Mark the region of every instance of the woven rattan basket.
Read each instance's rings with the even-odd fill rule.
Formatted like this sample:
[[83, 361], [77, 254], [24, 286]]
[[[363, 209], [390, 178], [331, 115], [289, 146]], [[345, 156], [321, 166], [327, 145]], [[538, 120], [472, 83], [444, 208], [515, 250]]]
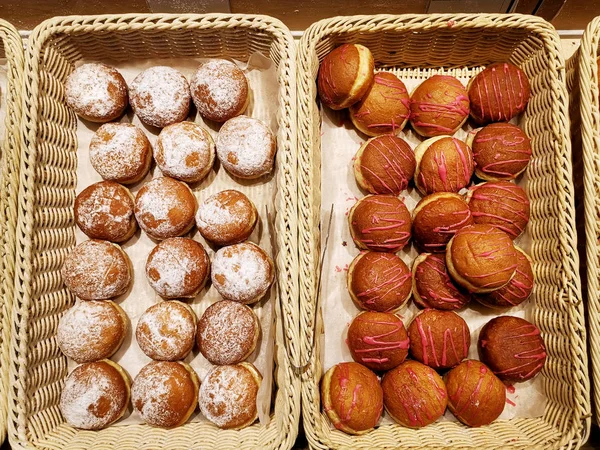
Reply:
[[570, 97], [571, 133], [573, 141], [573, 155], [574, 173], [584, 175], [575, 177], [578, 226], [578, 234], [580, 238], [580, 253], [582, 257], [581, 271], [584, 294], [586, 299], [592, 380], [592, 389], [595, 408], [595, 420], [600, 423], [600, 354], [598, 350], [600, 343], [600, 271], [600, 245], [598, 238], [600, 231], [600, 109], [598, 81], [599, 77], [597, 62], [600, 38], [600, 17], [597, 17], [588, 24], [581, 41], [581, 46], [567, 62], [567, 85]]
[[[21, 169], [17, 234], [16, 297], [14, 308], [11, 347], [9, 439], [14, 448], [73, 449], [153, 449], [214, 448], [227, 449], [290, 448], [296, 438], [300, 411], [300, 382], [291, 369], [290, 359], [299, 359], [297, 306], [298, 288], [296, 194], [296, 115], [295, 48], [289, 31], [277, 20], [262, 16], [212, 14], [208, 15], [137, 15], [54, 18], [41, 24], [32, 32], [26, 55], [25, 84], [28, 94], [24, 109], [23, 132], [24, 142]], [[61, 353], [54, 338], [61, 313], [73, 302], [71, 296], [63, 286], [59, 271], [65, 256], [75, 243], [72, 203], [75, 196], [77, 159], [76, 117], [64, 102], [64, 81], [79, 59], [105, 61], [144, 60], [150, 58], [228, 57], [246, 61], [253, 52], [260, 52], [273, 60], [277, 68], [279, 88], [278, 108], [279, 136], [277, 159], [277, 216], [275, 220], [277, 280], [281, 308], [277, 315], [278, 334], [288, 340], [289, 356], [280, 341], [276, 347], [276, 365], [274, 377], [277, 388], [270, 424], [266, 426], [255, 424], [240, 431], [219, 429], [205, 421], [190, 423], [172, 430], [153, 428], [146, 425], [113, 426], [98, 432], [75, 430], [65, 424], [57, 405], [67, 371], [67, 360]]]
[[[536, 17], [516, 15], [381, 15], [331, 18], [314, 24], [306, 31], [299, 47], [298, 81], [299, 103], [299, 212], [301, 326], [308, 338], [303, 341], [302, 353], [311, 363], [303, 375], [303, 418], [308, 440], [314, 448], [384, 448], [407, 447], [534, 448], [579, 447], [587, 438], [590, 425], [589, 385], [587, 375], [586, 337], [576, 249], [575, 219], [564, 63], [556, 31], [546, 22]], [[534, 321], [542, 331], [548, 350], [547, 363], [540, 376], [548, 402], [543, 417], [532, 419], [523, 418], [496, 422], [488, 426], [470, 429], [453, 422], [440, 422], [422, 429], [414, 430], [395, 425], [383, 425], [363, 436], [351, 436], [333, 429], [322, 411], [318, 387], [321, 374], [319, 339], [312, 340], [314, 319], [320, 317], [315, 308], [316, 277], [320, 242], [320, 122], [315, 80], [320, 60], [335, 47], [346, 42], [364, 44], [372, 50], [377, 66], [397, 69], [402, 77], [423, 79], [428, 77], [432, 68], [459, 69], [461, 74], [496, 61], [511, 61], [523, 69], [531, 80], [532, 98], [520, 124], [532, 139], [533, 157], [527, 175], [532, 214], [529, 229], [536, 281]], [[313, 353], [312, 342], [318, 345]]]
[[0, 58], [5, 59], [6, 75], [6, 85], [0, 93], [4, 98], [6, 105], [4, 131], [4, 138], [1, 144], [0, 179], [0, 273], [2, 277], [0, 285], [0, 443], [6, 437], [8, 402], [8, 385], [10, 330], [10, 313], [13, 300], [15, 265], [14, 255], [15, 251], [15, 230], [17, 218], [17, 198], [19, 178], [18, 173], [21, 142], [21, 124], [23, 69], [24, 64], [22, 40], [14, 27], [0, 19], [0, 38], [2, 42], [0, 49]]

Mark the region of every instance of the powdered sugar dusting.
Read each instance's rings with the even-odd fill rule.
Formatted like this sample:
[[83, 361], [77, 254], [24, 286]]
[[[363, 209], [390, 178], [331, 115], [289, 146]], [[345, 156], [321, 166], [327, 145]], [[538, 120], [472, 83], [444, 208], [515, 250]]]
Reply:
[[254, 216], [255, 208], [251, 202], [243, 193], [233, 190], [226, 190], [213, 195], [205, 200], [199, 207], [196, 216], [196, 222], [199, 229], [203, 236], [211, 241], [226, 242], [236, 238], [244, 230], [251, 230], [254, 225], [252, 221], [256, 219]]
[[273, 279], [273, 274], [270, 259], [262, 249], [254, 244], [246, 242], [222, 248], [218, 250], [213, 259], [211, 277], [213, 285], [224, 298], [245, 303], [252, 303], [259, 300], [267, 291]]
[[245, 178], [255, 178], [269, 173], [272, 169], [275, 152], [275, 138], [267, 126], [259, 120], [245, 116], [238, 116], [227, 121], [221, 128], [217, 140], [217, 154], [224, 167], [233, 174]]

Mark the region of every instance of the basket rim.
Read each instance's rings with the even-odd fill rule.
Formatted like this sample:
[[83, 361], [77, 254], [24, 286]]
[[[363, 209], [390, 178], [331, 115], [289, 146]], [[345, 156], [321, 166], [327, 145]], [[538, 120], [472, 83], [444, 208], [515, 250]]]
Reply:
[[[264, 15], [214, 13], [210, 14], [134, 14], [74, 16], [55, 17], [46, 20], [34, 28], [28, 40], [25, 58], [25, 87], [31, 93], [23, 101], [23, 113], [21, 135], [23, 141], [19, 193], [19, 207], [17, 225], [17, 254], [15, 258], [17, 269], [13, 287], [20, 293], [13, 308], [9, 374], [12, 387], [9, 396], [8, 436], [11, 444], [17, 447], [33, 447], [33, 443], [28, 435], [27, 401], [24, 391], [25, 383], [20, 376], [24, 376], [28, 343], [26, 328], [29, 318], [28, 310], [32, 300], [31, 291], [33, 214], [35, 202], [33, 197], [35, 157], [38, 147], [36, 140], [39, 101], [37, 97], [38, 71], [43, 46], [49, 38], [59, 33], [78, 33], [152, 29], [161, 31], [170, 29], [193, 28], [197, 29], [224, 28], [256, 29], [272, 36], [273, 44], [280, 48], [281, 56], [278, 73], [280, 103], [279, 129], [285, 129], [286, 135], [279, 147], [278, 159], [289, 165], [279, 171], [287, 174], [286, 183], [282, 183], [283, 174], [278, 175], [276, 205], [278, 210], [286, 206], [284, 213], [277, 214], [276, 225], [278, 230], [292, 230], [284, 236], [277, 232], [277, 260], [285, 257], [290, 258], [289, 267], [277, 264], [286, 270], [277, 270], [277, 284], [286, 286], [289, 291], [285, 293], [286, 303], [282, 300], [283, 295], [281, 286], [274, 307], [277, 312], [290, 327], [281, 332], [294, 349], [298, 340], [297, 312], [298, 270], [295, 232], [297, 219], [296, 196], [283, 191], [296, 191], [295, 169], [296, 165], [296, 67], [296, 50], [291, 32], [280, 20]], [[250, 426], [260, 433], [275, 429], [277, 438], [271, 441], [273, 448], [291, 448], [297, 435], [300, 417], [300, 382], [291, 369], [290, 362], [295, 355], [282, 351], [275, 346], [279, 374], [273, 380], [282, 398], [282, 408], [267, 427], [257, 424]]]
[[[314, 82], [309, 70], [317, 43], [330, 34], [343, 35], [349, 32], [360, 32], [367, 34], [403, 29], [408, 25], [428, 30], [436, 28], [473, 26], [504, 28], [508, 26], [545, 34], [542, 45], [546, 50], [550, 50], [556, 57], [554, 66], [563, 80], [556, 80], [555, 87], [564, 98], [568, 98], [564, 81], [564, 59], [559, 49], [559, 38], [553, 26], [543, 19], [534, 16], [518, 14], [415, 14], [397, 15], [384, 14], [376, 15], [340, 16], [321, 20], [311, 25], [303, 34], [298, 50], [298, 85], [299, 185], [307, 190], [298, 195], [301, 203], [299, 220], [300, 228], [299, 235], [301, 251], [307, 254], [304, 266], [311, 268], [306, 271], [301, 264], [300, 279], [300, 301], [302, 325], [309, 340], [311, 332], [312, 318], [319, 322], [320, 312], [314, 309], [314, 284], [310, 270], [314, 273], [319, 246], [311, 241], [312, 233], [317, 235], [313, 240], [318, 241], [320, 233], [317, 225], [313, 230], [313, 217], [316, 213], [312, 211], [311, 195], [319, 191], [320, 181], [313, 182], [312, 168], [320, 166], [319, 162], [314, 162], [311, 147], [315, 100], [308, 95], [306, 86]], [[560, 269], [562, 278], [569, 278], [562, 289], [569, 293], [571, 313], [569, 333], [572, 349], [574, 337], [580, 336], [585, 344], [585, 324], [578, 317], [584, 317], [577, 260], [576, 240], [572, 238], [561, 248], [562, 264]], [[316, 351], [311, 355], [309, 370], [302, 376], [303, 421], [308, 440], [316, 449], [332, 445], [314, 425], [320, 420], [321, 412], [318, 390], [319, 382], [316, 369], [318, 364]], [[575, 405], [576, 414], [568, 434], [561, 437], [559, 445], [579, 447], [587, 440], [591, 423], [589, 385], [586, 381], [587, 373], [587, 358], [578, 359], [572, 368], [576, 374], [577, 387], [584, 403]], [[567, 228], [574, 229], [574, 192], [570, 161], [565, 160], [570, 177], [558, 177], [560, 186], [559, 193], [565, 196], [568, 211], [564, 214]], [[570, 155], [570, 135], [561, 129], [565, 152]], [[567, 105], [558, 104], [560, 110], [568, 123]], [[303, 345], [303, 357], [310, 355], [310, 350]]]

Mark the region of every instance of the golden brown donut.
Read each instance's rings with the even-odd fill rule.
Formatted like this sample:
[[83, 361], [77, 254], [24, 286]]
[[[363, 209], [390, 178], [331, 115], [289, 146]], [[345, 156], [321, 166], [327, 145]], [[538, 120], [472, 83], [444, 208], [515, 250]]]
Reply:
[[190, 88], [186, 79], [178, 70], [165, 66], [155, 66], [147, 69], [137, 75], [130, 85], [130, 99], [133, 110], [138, 117], [144, 124], [162, 128], [174, 123], [184, 121], [189, 112], [190, 98]]
[[125, 413], [128, 407], [130, 396], [130, 386], [129, 375], [117, 364], [107, 359], [83, 364], [74, 369], [67, 378], [61, 394], [59, 407], [63, 416], [68, 424], [76, 428], [90, 430], [99, 430], [119, 420]]
[[442, 135], [453, 135], [466, 121], [469, 115], [469, 99], [466, 89], [459, 80], [452, 76], [438, 75], [433, 75], [418, 86], [411, 95], [410, 106], [410, 121], [413, 128], [420, 136], [430, 137]]
[[65, 259], [61, 272], [63, 282], [72, 293], [83, 300], [102, 300], [116, 297], [126, 292], [132, 280], [132, 272], [131, 263], [126, 253], [116, 244], [99, 240], [88, 240], [76, 246]]
[[248, 358], [255, 351], [261, 328], [257, 317], [249, 306], [228, 300], [221, 300], [208, 307], [198, 323], [198, 332], [196, 337], [198, 348], [205, 358], [214, 365], [228, 365], [240, 363]]
[[158, 303], [153, 305], [146, 310], [139, 319], [136, 328], [136, 340], [141, 350], [149, 357], [154, 360], [169, 361], [183, 360], [190, 352], [194, 346], [196, 330], [196, 317], [190, 306], [178, 301], [173, 300]]
[[350, 118], [355, 127], [361, 132], [369, 136], [375, 136], [385, 134], [398, 134], [405, 126], [409, 118], [410, 97], [403, 82], [390, 72], [380, 72], [375, 74], [373, 83], [368, 91], [359, 102], [350, 107]]
[[82, 191], [75, 199], [74, 210], [75, 220], [80, 229], [90, 238], [106, 240], [118, 243], [128, 240], [137, 230], [137, 224], [134, 214], [134, 198], [128, 189], [117, 183], [110, 181], [103, 181], [91, 185]]
[[453, 280], [462, 287], [474, 293], [488, 293], [505, 286], [514, 276], [517, 266], [518, 254], [509, 235], [499, 229], [487, 224], [475, 224], [459, 230], [448, 244], [446, 254], [446, 262], [448, 270]]
[[370, 370], [362, 365], [355, 362], [344, 362], [332, 367], [326, 372], [321, 381], [321, 398], [324, 410], [334, 427], [349, 434], [358, 435], [365, 434], [376, 426], [381, 416], [383, 409], [383, 392], [377, 376]]
[[184, 424], [196, 409], [200, 382], [194, 370], [186, 363], [179, 361], [175, 362], [169, 361], [153, 361], [143, 367], [133, 381], [131, 392], [133, 406], [144, 422], [150, 425], [163, 428], [172, 428]]
[[248, 238], [254, 230], [258, 217], [257, 211], [251, 200], [241, 192], [236, 190], [224, 190], [209, 197], [200, 205], [196, 214], [196, 224], [202, 236], [207, 240], [220, 246], [230, 245], [242, 242]]
[[220, 428], [239, 430], [252, 424], [258, 416], [256, 401], [259, 388], [262, 381], [262, 376], [252, 364], [243, 362], [235, 365], [216, 366], [208, 373], [203, 382], [199, 394], [199, 403], [200, 409], [205, 418]]
[[186, 184], [168, 177], [162, 177], [154, 179], [147, 183], [138, 191], [135, 201], [135, 215], [139, 225], [145, 233], [152, 238], [158, 240], [181, 236], [190, 231], [194, 224], [194, 218], [197, 206], [197, 202], [193, 193]]
[[121, 307], [111, 301], [80, 301], [68, 310], [61, 318], [58, 325], [56, 337], [58, 345], [64, 354], [78, 363], [92, 362], [111, 357], [121, 346], [126, 335], [128, 327], [128, 317]]
[[241, 70], [232, 62], [220, 59], [214, 59], [203, 63], [198, 67], [191, 81], [191, 92], [193, 101], [202, 117], [217, 122], [225, 122], [231, 118], [241, 114], [246, 110], [249, 100], [249, 87], [247, 78]]
[[317, 80], [318, 93], [322, 103], [335, 110], [339, 110], [349, 107], [361, 99], [367, 92], [373, 83], [374, 75], [374, 62], [372, 54], [368, 48], [359, 44], [343, 44], [335, 49], [325, 56], [320, 65]]
[[199, 182], [206, 177], [212, 168], [215, 158], [215, 145], [209, 133], [199, 125], [188, 121], [167, 125], [160, 133], [157, 139], [154, 157], [159, 168], [164, 175], [189, 183]]
[[90, 161], [93, 167], [103, 179], [125, 184], [133, 184], [143, 179], [149, 171], [152, 160], [152, 148], [144, 132], [133, 124], [123, 123], [107, 123], [98, 128], [91, 140], [89, 149], [90, 155]]
[[68, 106], [74, 110], [76, 114], [89, 121], [102, 123], [111, 121], [121, 116], [128, 105], [128, 96], [127, 85], [121, 74], [114, 68], [104, 64], [88, 63], [80, 66], [70, 73], [65, 83], [65, 100]]
[[202, 244], [189, 238], [177, 237], [167, 239], [159, 243], [149, 254], [146, 264], [146, 276], [151, 287], [162, 297], [166, 299], [187, 298], [194, 298], [204, 286], [209, 276], [210, 268], [210, 262], [207, 254]]

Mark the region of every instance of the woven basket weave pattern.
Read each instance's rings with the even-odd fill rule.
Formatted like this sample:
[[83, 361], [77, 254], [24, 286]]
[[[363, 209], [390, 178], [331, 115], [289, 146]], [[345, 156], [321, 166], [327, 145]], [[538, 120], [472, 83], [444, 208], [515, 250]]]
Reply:
[[332, 429], [321, 409], [318, 385], [322, 371], [318, 347], [313, 355], [312, 364], [303, 376], [303, 419], [309, 442], [316, 448], [436, 447], [472, 447], [493, 448], [511, 446], [522, 447], [578, 447], [586, 440], [590, 425], [589, 389], [587, 375], [586, 337], [576, 249], [575, 220], [564, 62], [559, 49], [559, 40], [553, 28], [541, 19], [518, 15], [393, 15], [332, 18], [313, 24], [306, 32], [299, 47], [298, 68], [300, 227], [300, 271], [301, 325], [309, 337], [302, 342], [303, 355], [311, 355], [312, 324], [315, 318], [315, 277], [319, 245], [320, 187], [320, 123], [315, 80], [320, 60], [341, 42], [360, 43], [371, 49], [377, 65], [401, 69], [400, 76], [423, 79], [430, 75], [429, 68], [457, 69], [463, 75], [466, 66], [474, 74], [482, 65], [507, 60], [520, 66], [530, 78], [532, 97], [521, 124], [532, 140], [533, 156], [527, 172], [531, 212], [529, 230], [536, 282], [533, 319], [541, 330], [547, 347], [548, 359], [541, 376], [548, 403], [543, 418], [500, 421], [486, 427], [470, 429], [457, 423], [441, 422], [421, 430], [413, 430], [394, 425], [386, 425], [358, 438]]
[[[299, 359], [297, 309], [298, 285], [296, 195], [296, 153], [295, 118], [296, 114], [295, 51], [291, 35], [279, 21], [262, 16], [214, 15], [137, 15], [57, 18], [45, 22], [32, 33], [27, 52], [25, 83], [29, 94], [25, 104], [23, 126], [24, 145], [21, 171], [17, 236], [16, 302], [14, 307], [10, 380], [11, 385], [9, 435], [13, 445], [55, 449], [108, 448], [131, 449], [160, 448], [290, 448], [296, 438], [299, 414], [299, 382], [291, 370], [288, 358]], [[105, 62], [155, 58], [224, 57], [246, 60], [253, 52], [260, 52], [272, 59], [277, 66], [279, 89], [278, 191], [276, 200], [277, 280], [281, 304], [277, 320], [278, 333], [289, 339], [290, 357], [277, 345], [275, 381], [278, 387], [273, 418], [267, 427], [257, 424], [240, 431], [223, 431], [206, 422], [190, 423], [173, 430], [161, 430], [142, 425], [113, 426], [99, 432], [77, 431], [64, 424], [57, 405], [67, 370], [67, 361], [58, 348], [55, 336], [59, 317], [73, 302], [73, 298], [63, 286], [59, 270], [66, 255], [75, 244], [73, 206], [77, 176], [77, 118], [64, 102], [64, 81], [80, 58]]]

